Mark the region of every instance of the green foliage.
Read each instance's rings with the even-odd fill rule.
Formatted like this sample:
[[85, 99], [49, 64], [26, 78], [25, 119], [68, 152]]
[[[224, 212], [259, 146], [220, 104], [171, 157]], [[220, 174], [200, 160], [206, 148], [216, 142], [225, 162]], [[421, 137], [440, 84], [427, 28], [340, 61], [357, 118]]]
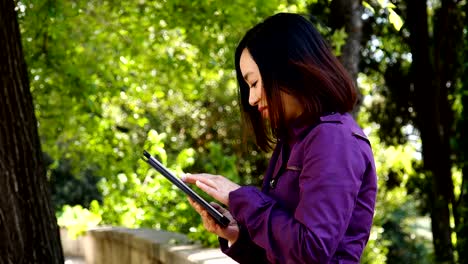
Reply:
[[333, 43], [334, 51], [334, 52], [336, 56], [340, 56], [342, 47], [346, 44], [347, 35], [345, 31], [345, 28], [344, 27], [338, 30], [335, 30], [331, 37], [331, 41], [329, 42]]
[[[120, 2], [75, 0], [63, 2], [22, 0], [18, 2], [24, 48], [31, 78], [31, 88], [34, 97], [43, 149], [54, 160], [66, 160], [69, 165], [68, 172], [78, 178], [87, 170], [100, 177], [98, 186], [103, 198], [93, 212], [103, 217], [100, 223], [133, 227], [150, 227], [191, 234], [193, 238], [204, 240], [213, 245], [214, 241], [200, 225], [200, 218], [187, 202], [184, 194], [140, 160], [143, 149], [147, 149], [177, 174], [184, 170], [222, 174], [242, 183], [255, 182], [265, 166], [267, 154], [260, 155], [252, 145], [242, 146], [240, 139], [240, 122], [233, 62], [234, 48], [246, 30], [263, 18], [278, 11], [300, 11], [305, 9], [306, 1], [254, 1], [240, 0], [235, 3], [199, 0], [191, 1], [140, 1]], [[241, 155], [245, 149], [250, 151], [252, 158]]]
[[48, 155], [44, 155], [44, 159], [48, 168], [48, 177], [51, 188], [52, 201], [57, 211], [61, 209], [64, 205], [81, 205], [88, 208], [93, 200], [102, 201], [102, 196], [96, 185], [100, 180], [100, 179], [91, 168], [86, 169], [75, 174], [71, 171], [70, 162], [66, 160], [52, 161]]
[[[412, 1], [389, 1], [371, 0], [365, 2], [365, 13], [364, 38], [368, 43], [363, 52], [363, 71], [368, 79], [372, 79], [370, 89], [373, 101], [368, 108], [370, 119], [379, 124], [379, 136], [385, 145], [415, 145], [417, 152], [421, 153], [437, 143], [431, 141], [419, 142], [419, 136], [430, 131], [417, 131], [423, 127], [419, 118], [425, 114], [415, 106], [430, 103], [423, 91], [418, 97], [415, 92], [413, 72], [417, 65], [413, 64], [413, 57], [410, 52], [410, 33], [405, 22], [418, 15], [407, 12], [407, 5]], [[450, 163], [455, 162], [450, 175], [437, 176], [448, 183], [453, 178], [453, 185], [446, 188], [445, 193], [450, 193], [444, 204], [454, 212], [452, 221], [457, 226], [463, 226], [464, 219], [459, 211], [463, 206], [459, 197], [463, 184], [461, 170], [466, 159], [462, 156], [465, 151], [458, 151], [459, 145], [463, 144], [463, 125], [458, 125], [456, 129], [452, 126], [457, 123], [463, 124], [463, 120], [461, 96], [466, 85], [466, 70], [461, 66], [466, 59], [466, 42], [460, 41], [466, 38], [466, 24], [461, 21], [462, 16], [466, 21], [466, 11], [463, 16], [460, 11], [468, 5], [462, 1], [452, 5], [442, 1], [428, 1], [427, 18], [429, 37], [429, 62], [433, 67], [433, 72], [427, 72], [427, 76], [422, 75], [421, 78], [428, 78], [434, 86], [441, 87], [435, 96], [441, 104], [432, 106], [439, 111], [432, 118], [442, 120], [433, 133], [437, 134], [444, 130], [442, 142], [451, 142], [449, 153]], [[389, 180], [385, 183], [386, 187], [398, 184], [405, 187], [409, 199], [414, 201], [419, 214], [423, 216], [431, 211], [431, 195], [440, 186], [435, 186], [432, 174], [423, 170], [420, 154], [416, 157], [408, 157], [414, 170], [406, 182], [399, 180], [398, 170], [392, 168], [386, 173]], [[465, 235], [459, 233], [457, 238], [452, 234], [452, 242], [457, 245]], [[405, 248], [411, 248], [401, 239], [391, 240]], [[460, 256], [466, 254], [466, 247], [458, 247]], [[454, 115], [443, 108], [448, 105], [453, 110]], [[436, 159], [430, 162], [426, 162], [425, 168], [431, 167]], [[442, 31], [439, 29], [444, 25], [451, 25]], [[436, 157], [445, 158], [441, 154], [435, 153]], [[443, 13], [445, 7], [449, 10], [447, 15]], [[434, 227], [448, 224], [435, 223]], [[398, 230], [394, 229], [393, 234], [398, 234]], [[402, 16], [398, 19], [395, 14]], [[411, 264], [416, 261], [408, 260]], [[431, 93], [428, 87], [427, 94]], [[404, 253], [400, 256], [409, 256]], [[465, 36], [461, 37], [461, 31]]]
[[[391, 3], [390, 1], [384, 0], [377, 0], [378, 3], [382, 8], [387, 10], [388, 14], [388, 20], [393, 26], [397, 31], [399, 31], [403, 25], [403, 21], [401, 17], [395, 12], [396, 7], [395, 4]], [[366, 7], [370, 8], [370, 10], [375, 10], [367, 3]]]
[[374, 105], [373, 100], [382, 100], [378, 97], [369, 97], [375, 84], [366, 76], [360, 73], [359, 80], [364, 100], [358, 121], [367, 133], [373, 147], [378, 178], [378, 192], [374, 223], [368, 245], [363, 256], [362, 263], [430, 263], [428, 256], [432, 251], [430, 227], [428, 224], [429, 218], [425, 215], [423, 194], [419, 192], [421, 185], [416, 190], [411, 188], [415, 178], [423, 177], [416, 169], [420, 166], [421, 158], [418, 150], [421, 144], [420, 139], [415, 139], [409, 143], [395, 146], [386, 146], [379, 135], [379, 124], [372, 121], [370, 108]]
[[67, 228], [69, 236], [73, 239], [75, 239], [79, 236], [84, 234], [89, 229], [97, 226], [102, 220], [101, 216], [98, 212], [99, 205], [96, 200], [90, 203], [90, 210], [86, 209], [79, 205], [72, 206], [66, 205], [61, 209], [63, 210], [57, 213], [57, 217], [58, 225], [62, 228]]

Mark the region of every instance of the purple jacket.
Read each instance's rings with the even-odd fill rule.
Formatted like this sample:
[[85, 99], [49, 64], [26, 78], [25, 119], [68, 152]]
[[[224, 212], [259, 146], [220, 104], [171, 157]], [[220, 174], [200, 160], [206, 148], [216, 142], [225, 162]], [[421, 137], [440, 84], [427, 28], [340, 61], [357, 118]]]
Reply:
[[350, 114], [332, 114], [321, 117], [321, 121], [316, 124], [296, 123], [292, 130], [292, 142], [279, 141], [272, 155], [264, 180], [262, 191], [253, 186], [245, 186], [229, 194], [229, 210], [240, 226], [239, 239], [229, 248], [226, 240], [220, 238], [220, 245], [223, 252], [240, 263], [359, 263], [361, 256], [369, 237], [373, 219], [377, 187], [376, 173], [372, 150], [368, 140]]

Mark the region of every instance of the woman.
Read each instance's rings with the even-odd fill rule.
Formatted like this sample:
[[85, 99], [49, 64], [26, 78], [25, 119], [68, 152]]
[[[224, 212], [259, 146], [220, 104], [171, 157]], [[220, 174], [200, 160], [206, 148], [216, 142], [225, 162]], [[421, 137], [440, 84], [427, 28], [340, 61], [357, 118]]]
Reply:
[[219, 227], [199, 205], [190, 200], [192, 206], [199, 212], [207, 230], [218, 235], [222, 252], [241, 263], [358, 263], [368, 240], [373, 218], [377, 187], [373, 154], [368, 139], [349, 113], [354, 107], [357, 95], [352, 81], [318, 32], [308, 20], [297, 14], [279, 13], [268, 18], [248, 31], [238, 46], [235, 55], [235, 63], [240, 92], [241, 107], [247, 122], [253, 130], [257, 145], [266, 151], [276, 144], [266, 172], [262, 189], [251, 186], [240, 186], [221, 176], [205, 174], [186, 174], [184, 181], [193, 183], [229, 209], [216, 206], [222, 213], [231, 219], [231, 224], [226, 228]]

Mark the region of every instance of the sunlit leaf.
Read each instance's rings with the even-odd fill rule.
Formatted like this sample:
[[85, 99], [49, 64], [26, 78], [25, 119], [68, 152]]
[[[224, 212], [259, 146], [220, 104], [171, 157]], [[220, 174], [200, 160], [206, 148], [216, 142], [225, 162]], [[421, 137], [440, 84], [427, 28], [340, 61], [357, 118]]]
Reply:
[[397, 31], [399, 31], [403, 25], [403, 21], [399, 15], [392, 9], [389, 8], [388, 10], [389, 12], [389, 20], [390, 22], [394, 27]]

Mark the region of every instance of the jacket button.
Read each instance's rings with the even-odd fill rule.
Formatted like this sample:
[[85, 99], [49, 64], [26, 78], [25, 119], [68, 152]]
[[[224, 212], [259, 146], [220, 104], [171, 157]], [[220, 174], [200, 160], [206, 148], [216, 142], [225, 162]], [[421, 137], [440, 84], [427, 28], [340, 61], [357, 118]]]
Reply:
[[271, 189], [275, 188], [277, 182], [276, 179], [272, 179], [270, 182], [270, 185]]

